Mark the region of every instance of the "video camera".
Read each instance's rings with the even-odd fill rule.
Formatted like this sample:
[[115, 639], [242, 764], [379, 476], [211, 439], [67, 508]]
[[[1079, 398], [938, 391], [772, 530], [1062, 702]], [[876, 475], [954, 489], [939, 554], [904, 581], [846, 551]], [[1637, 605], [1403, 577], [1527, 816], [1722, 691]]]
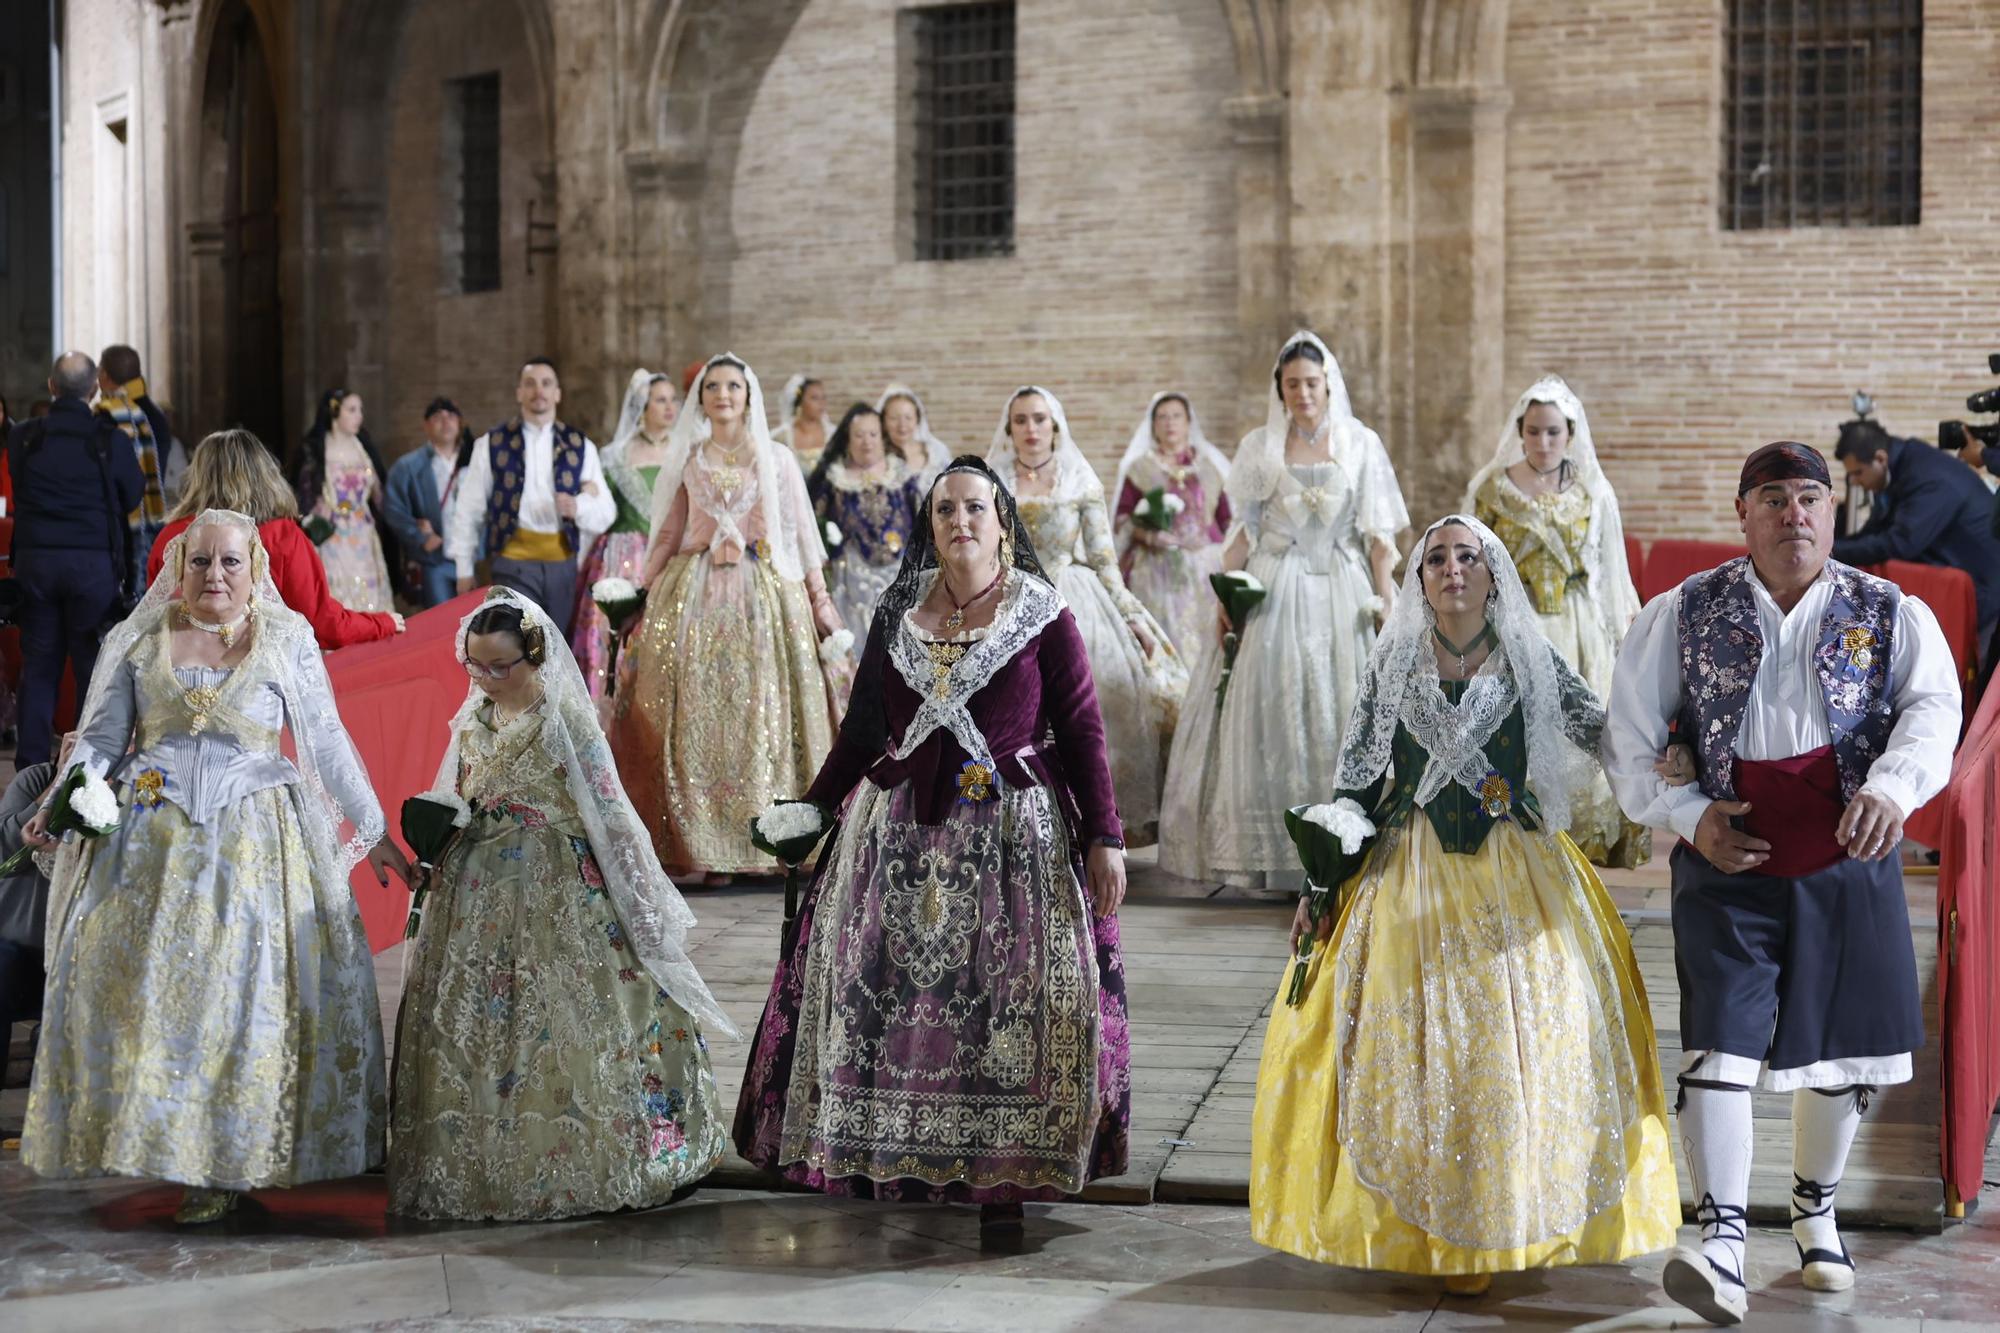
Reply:
[[[1952, 420], [1939, 423], [1937, 444], [1940, 448], [1955, 453], [1965, 449], [1969, 438], [1978, 440], [1985, 447], [2000, 447], [2000, 422], [1969, 424], [1963, 421]], [[2000, 386], [1971, 394], [1966, 401], [1967, 411], [1977, 414], [2000, 413]], [[2000, 376], [2000, 352], [1987, 357], [1990, 373]]]

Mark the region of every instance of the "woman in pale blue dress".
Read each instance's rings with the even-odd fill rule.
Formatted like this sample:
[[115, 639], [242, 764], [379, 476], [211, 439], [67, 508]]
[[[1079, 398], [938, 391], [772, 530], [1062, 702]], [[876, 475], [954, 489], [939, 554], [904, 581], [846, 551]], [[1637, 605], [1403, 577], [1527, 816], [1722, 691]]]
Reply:
[[1297, 857], [1283, 823], [1285, 811], [1329, 792], [1345, 725], [1380, 622], [1394, 597], [1395, 536], [1410, 520], [1381, 438], [1354, 417], [1337, 362], [1320, 339], [1302, 330], [1284, 344], [1274, 370], [1268, 423], [1242, 440], [1226, 487], [1234, 526], [1224, 543], [1224, 570], [1246, 570], [1266, 588], [1266, 597], [1239, 627], [1240, 647], [1222, 706], [1215, 699], [1223, 664], [1220, 623], [1200, 647], [1169, 755], [1161, 818], [1161, 867], [1188, 878], [1292, 891], [1300, 878]]
[[[138, 609], [109, 636], [93, 677], [71, 762], [116, 784], [120, 821], [110, 833], [61, 845], [52, 870], [45, 1014], [23, 1138], [22, 1161], [41, 1176], [133, 1175], [187, 1185], [177, 1221], [210, 1222], [232, 1208], [240, 1191], [356, 1175], [382, 1163], [387, 1102], [380, 1014], [370, 951], [347, 876], [365, 854], [381, 880], [408, 867], [383, 834], [383, 816], [362, 763], [341, 723], [311, 626], [278, 598], [252, 518], [209, 509], [169, 545], [162, 571]], [[46, 808], [28, 827], [38, 837], [47, 826]]]

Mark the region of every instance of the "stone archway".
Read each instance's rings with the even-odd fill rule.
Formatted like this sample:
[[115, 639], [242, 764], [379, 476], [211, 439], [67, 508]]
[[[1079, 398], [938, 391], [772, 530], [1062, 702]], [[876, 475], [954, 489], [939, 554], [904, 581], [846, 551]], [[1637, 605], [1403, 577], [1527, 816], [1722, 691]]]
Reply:
[[729, 343], [730, 259], [734, 253], [729, 202], [743, 130], [759, 86], [810, 0], [765, 0], [728, 7], [683, 0], [653, 0], [638, 26], [633, 83], [642, 92], [628, 110], [624, 162], [631, 214], [627, 300], [620, 333], [630, 348], [664, 348], [674, 370]]

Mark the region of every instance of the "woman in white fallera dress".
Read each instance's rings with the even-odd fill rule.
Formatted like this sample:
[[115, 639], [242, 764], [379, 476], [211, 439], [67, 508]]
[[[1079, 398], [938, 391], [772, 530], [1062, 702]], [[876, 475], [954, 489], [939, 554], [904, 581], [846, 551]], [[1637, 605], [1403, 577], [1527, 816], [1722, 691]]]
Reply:
[[1009, 397], [986, 460], [1018, 501], [1020, 517], [1048, 577], [1067, 602], [1081, 632], [1095, 680], [1119, 812], [1128, 846], [1141, 847], [1157, 841], [1165, 751], [1189, 677], [1158, 621], [1125, 586], [1118, 567], [1103, 486], [1071, 436], [1059, 399], [1040, 386], [1023, 386]]
[[1247, 571], [1266, 588], [1266, 598], [1247, 616], [1226, 697], [1219, 708], [1216, 696], [1223, 664], [1219, 630], [1205, 637], [1171, 749], [1162, 814], [1161, 866], [1181, 877], [1292, 891], [1300, 878], [1296, 853], [1283, 825], [1284, 812], [1329, 790], [1343, 732], [1379, 625], [1394, 598], [1395, 535], [1410, 523], [1398, 482], [1380, 437], [1354, 417], [1337, 361], [1318, 337], [1302, 330], [1284, 344], [1274, 369], [1268, 421], [1241, 441], [1227, 486], [1234, 526], [1224, 545], [1223, 568]]
[[874, 405], [882, 417], [891, 452], [902, 457], [924, 490], [950, 462], [953, 456], [951, 449], [933, 433], [924, 404], [915, 391], [902, 383], [893, 383], [885, 389]]
[[816, 467], [822, 452], [832, 437], [834, 426], [826, 407], [826, 390], [822, 381], [804, 373], [792, 375], [783, 387], [780, 398], [784, 421], [771, 432], [771, 438], [792, 451], [804, 475], [810, 476]]

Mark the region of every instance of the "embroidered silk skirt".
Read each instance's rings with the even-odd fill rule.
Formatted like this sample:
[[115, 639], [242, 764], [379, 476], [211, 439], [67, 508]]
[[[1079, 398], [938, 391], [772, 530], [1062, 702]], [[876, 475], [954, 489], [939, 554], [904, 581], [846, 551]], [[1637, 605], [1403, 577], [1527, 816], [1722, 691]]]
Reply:
[[684, 1009], [656, 985], [632, 956], [582, 827], [517, 804], [478, 813], [442, 863], [428, 901], [398, 1018], [389, 1179], [389, 1211], [425, 1217], [525, 1219], [657, 1206], [710, 1171], [726, 1146], [705, 1039]]
[[1252, 1127], [1251, 1221], [1256, 1241], [1318, 1262], [1421, 1274], [1504, 1272], [1551, 1265], [1614, 1262], [1672, 1245], [1681, 1216], [1650, 1014], [1626, 930], [1597, 877], [1566, 836], [1548, 839], [1502, 821], [1473, 855], [1446, 854], [1421, 814], [1369, 859], [1330, 941], [1317, 949], [1303, 1006], [1288, 1006], [1283, 982], [1267, 1028]]
[[1128, 557], [1129, 569], [1125, 577], [1129, 589], [1161, 624], [1184, 662], [1194, 663], [1203, 645], [1218, 635], [1217, 601], [1208, 577], [1220, 569], [1221, 546], [1212, 543], [1190, 548], [1181, 546], [1153, 548], [1135, 542]]
[[885, 792], [865, 782], [853, 797], [816, 885], [801, 909], [796, 945], [780, 962], [755, 1041], [736, 1115], [735, 1142], [746, 1159], [825, 1193], [889, 1199], [970, 1202], [1058, 1199], [1126, 1166], [1130, 1117], [1129, 1039], [1116, 916], [1094, 919], [1070, 859], [1069, 840], [1045, 788], [1008, 789], [995, 800], [956, 807], [944, 824], [917, 824], [908, 786]]
[[600, 537], [584, 560], [576, 581], [576, 597], [571, 617], [571, 648], [593, 700], [603, 698], [610, 661], [611, 626], [590, 593], [595, 583], [604, 578], [623, 577], [637, 584], [643, 573], [647, 540], [645, 533], [613, 532]]
[[22, 1160], [42, 1176], [131, 1175], [212, 1188], [253, 1189], [356, 1175], [380, 1163], [387, 1104], [379, 1004], [367, 939], [347, 882], [319, 885], [291, 786], [252, 791], [201, 825], [168, 800], [147, 807], [126, 796], [120, 827], [88, 844], [74, 914], [49, 962], [44, 1022], [23, 1139]]
[[674, 556], [649, 590], [641, 627], [623, 653], [609, 739], [627, 795], [651, 833], [659, 859], [668, 873], [777, 873], [779, 866], [750, 843], [750, 822], [772, 802], [805, 793], [832, 746], [832, 719], [805, 585], [781, 579], [769, 563], [748, 555], [736, 565], [715, 565], [704, 552]]

